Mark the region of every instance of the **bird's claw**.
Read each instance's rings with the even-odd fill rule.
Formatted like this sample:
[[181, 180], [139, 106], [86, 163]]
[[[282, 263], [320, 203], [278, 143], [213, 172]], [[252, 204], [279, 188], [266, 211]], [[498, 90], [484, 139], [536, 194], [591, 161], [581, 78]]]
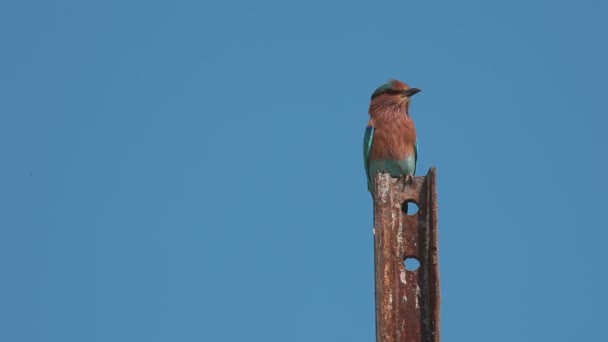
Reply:
[[399, 178], [403, 183], [403, 186], [402, 191], [404, 191], [406, 187], [406, 186], [410, 185], [410, 187], [413, 183], [413, 179], [414, 181], [413, 175], [406, 175]]

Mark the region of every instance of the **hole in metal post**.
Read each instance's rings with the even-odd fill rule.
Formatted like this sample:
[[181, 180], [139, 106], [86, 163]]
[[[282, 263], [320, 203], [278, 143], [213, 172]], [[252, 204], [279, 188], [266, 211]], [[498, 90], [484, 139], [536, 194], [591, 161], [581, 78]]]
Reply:
[[407, 215], [415, 215], [418, 211], [419, 210], [418, 206], [416, 202], [412, 200], [407, 200], [403, 202], [401, 206], [402, 212], [406, 214]]
[[420, 263], [418, 259], [414, 257], [410, 256], [405, 258], [404, 263], [405, 269], [408, 271], [415, 271], [420, 267]]

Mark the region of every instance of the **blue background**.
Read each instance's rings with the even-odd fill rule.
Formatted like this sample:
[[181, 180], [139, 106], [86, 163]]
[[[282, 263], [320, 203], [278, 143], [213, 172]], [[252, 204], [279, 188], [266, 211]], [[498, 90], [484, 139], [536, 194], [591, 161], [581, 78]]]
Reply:
[[436, 164], [439, 178], [443, 341], [605, 341], [606, 278], [606, 151], [607, 5], [605, 1], [477, 0], [447, 1], [26, 1], [0, 2], [0, 306], [0, 341], [374, 341], [372, 205], [365, 183], [362, 161], [362, 139], [371, 92], [392, 77], [424, 90], [413, 98], [411, 112], [417, 124], [420, 144], [419, 176]]

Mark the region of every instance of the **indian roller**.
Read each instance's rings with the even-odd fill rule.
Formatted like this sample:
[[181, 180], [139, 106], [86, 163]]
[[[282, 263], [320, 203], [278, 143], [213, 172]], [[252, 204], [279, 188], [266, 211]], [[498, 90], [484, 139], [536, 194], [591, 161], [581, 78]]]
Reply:
[[373, 197], [375, 189], [375, 175], [379, 172], [388, 172], [393, 177], [402, 179], [404, 187], [412, 182], [415, 173], [418, 153], [418, 146], [415, 126], [409, 112], [411, 97], [422, 90], [411, 87], [399, 80], [392, 80], [379, 87], [373, 92], [369, 109], [370, 120], [365, 131], [364, 140], [364, 161], [367, 178], [368, 188]]

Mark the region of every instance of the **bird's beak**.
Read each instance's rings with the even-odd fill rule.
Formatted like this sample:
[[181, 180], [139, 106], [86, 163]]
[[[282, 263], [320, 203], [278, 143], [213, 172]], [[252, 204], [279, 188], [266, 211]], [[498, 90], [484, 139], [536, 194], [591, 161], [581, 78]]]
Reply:
[[421, 91], [421, 89], [417, 88], [409, 88], [401, 93], [407, 97], [413, 96], [414, 95]]

